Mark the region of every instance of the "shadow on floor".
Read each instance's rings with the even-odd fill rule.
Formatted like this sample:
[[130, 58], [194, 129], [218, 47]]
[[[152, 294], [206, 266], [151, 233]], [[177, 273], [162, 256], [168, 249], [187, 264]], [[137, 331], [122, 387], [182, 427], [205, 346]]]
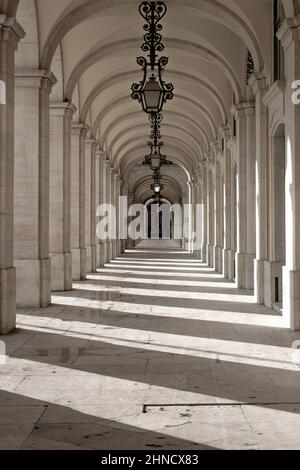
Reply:
[[[30, 398], [10, 392], [0, 391], [0, 450], [85, 450], [151, 450], [155, 449], [174, 450], [213, 450], [212, 447], [161, 433], [125, 424], [116, 420], [109, 420], [90, 414], [86, 414], [64, 406], [55, 405], [51, 403]], [[101, 413], [101, 405], [99, 405], [99, 416]], [[96, 410], [97, 405], [93, 405]]]
[[[210, 403], [227, 402], [241, 402], [245, 403], [277, 405], [300, 402], [300, 371], [287, 370], [273, 366], [255, 365], [209, 358], [192, 356], [184, 353], [186, 345], [178, 349], [178, 353], [170, 352], [164, 352], [165, 345], [160, 345], [158, 341], [154, 341], [150, 344], [141, 345], [141, 339], [131, 339], [121, 338], [128, 346], [117, 344], [116, 337], [110, 335], [110, 329], [107, 327], [107, 336], [103, 331], [99, 332], [95, 331], [94, 336], [90, 339], [91, 333], [80, 338], [69, 336], [26, 330], [28, 334], [34, 334], [33, 338], [15, 352], [11, 357], [43, 363], [62, 366], [73, 370], [84, 371], [101, 376], [99, 384], [103, 383], [103, 376], [150, 386], [148, 397], [150, 403], [163, 404], [181, 402], [184, 395], [188, 403], [203, 403], [203, 395]], [[64, 380], [57, 385], [56, 394], [65, 384]], [[117, 390], [118, 396], [122, 396], [121, 390]], [[163, 393], [161, 387], [165, 389]], [[185, 392], [183, 396], [180, 392]], [[22, 394], [22, 385], [20, 390]], [[176, 390], [177, 394], [172, 392]]]

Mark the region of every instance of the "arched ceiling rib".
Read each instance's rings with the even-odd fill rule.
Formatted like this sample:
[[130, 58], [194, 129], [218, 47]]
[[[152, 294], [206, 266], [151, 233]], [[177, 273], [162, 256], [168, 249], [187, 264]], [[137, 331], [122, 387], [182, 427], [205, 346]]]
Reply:
[[[166, 0], [168, 12], [163, 21], [163, 42], [166, 47], [164, 54], [170, 58], [164, 78], [175, 85], [175, 98], [165, 106], [162, 136], [166, 144], [162, 153], [167, 153], [190, 172], [194, 171], [205, 152], [209, 150], [212, 141], [217, 140], [220, 127], [232, 125], [231, 110], [233, 103], [248, 99], [249, 93], [246, 84], [246, 57], [249, 49], [253, 57], [256, 71], [264, 70], [263, 58], [265, 53], [265, 10], [262, 0], [180, 0]], [[52, 0], [48, 2], [36, 0], [40, 57], [40, 68], [49, 69], [60, 45], [62, 53], [63, 76], [59, 84], [63, 87], [65, 99], [73, 100], [78, 108], [77, 120], [90, 126], [91, 136], [100, 140], [101, 149], [107, 150], [111, 159], [123, 172], [149, 151], [147, 144], [150, 132], [150, 125], [139, 104], [130, 99], [130, 85], [141, 80], [142, 72], [136, 64], [136, 56], [141, 54], [140, 47], [142, 42], [144, 20], [139, 16], [137, 0]], [[293, 0], [286, 0], [286, 6], [291, 12]], [[0, 0], [0, 6], [8, 3]]]
[[[172, 203], [178, 203], [182, 197], [182, 193], [180, 185], [174, 178], [167, 175], [163, 174], [161, 179], [161, 183], [163, 186], [162, 197], [164, 197]], [[153, 196], [153, 191], [151, 188], [151, 184], [154, 182], [150, 174], [141, 178], [135, 182], [133, 189], [133, 193], [137, 201], [141, 201], [144, 203]]]
[[[109, 138], [109, 134], [117, 129], [120, 124], [126, 125], [126, 123], [131, 123], [133, 128], [141, 123], [140, 112], [136, 111], [127, 114], [127, 112], [116, 120], [112, 121], [103, 134], [102, 139], [100, 139], [100, 146], [104, 149], [104, 144]], [[198, 138], [203, 138], [203, 142], [206, 151], [208, 150], [209, 142], [208, 138], [202, 128], [200, 124], [184, 114], [179, 112], [178, 113], [169, 111], [164, 113], [165, 118], [166, 122], [170, 122], [169, 117], [173, 117], [179, 118], [184, 120], [188, 129], [194, 129], [196, 134]], [[146, 119], [144, 129], [145, 129], [144, 133], [145, 143], [149, 140], [148, 135], [150, 134], [148, 121]], [[162, 138], [164, 138], [165, 133], [164, 130], [166, 125], [162, 124]], [[134, 122], [131, 120], [134, 119]]]
[[[217, 135], [217, 129], [214, 122], [214, 118], [210, 111], [208, 107], [205, 107], [197, 101], [188, 97], [183, 96], [176, 94], [176, 101], [181, 108], [181, 102], [186, 103], [190, 105], [195, 109], [196, 113], [200, 113], [202, 118], [206, 121], [209, 128], [211, 132], [212, 140], [215, 140]], [[117, 115], [120, 115], [120, 108], [124, 109], [124, 112], [128, 111], [128, 94], [119, 99], [119, 98], [110, 102], [107, 106], [103, 108], [94, 121], [94, 125], [92, 129], [92, 135], [96, 136], [98, 130], [101, 125], [101, 121], [112, 111], [116, 110]], [[191, 115], [195, 113], [190, 113]], [[118, 110], [115, 109], [118, 108]]]
[[[52, 0], [49, 10], [54, 22], [46, 32], [43, 38], [43, 51], [41, 59], [41, 66], [46, 69], [50, 68], [53, 56], [58, 45], [66, 34], [77, 25], [93, 15], [112, 7], [112, 2], [109, 0], [74, 0], [70, 2], [60, 0], [61, 7], [58, 2]], [[238, 34], [249, 48], [252, 54], [257, 69], [261, 70], [263, 66], [262, 54], [254, 27], [246, 22], [242, 14], [237, 2], [223, 2], [214, 0], [203, 0], [200, 2], [196, 0], [185, 0], [184, 8], [198, 10], [206, 17], [216, 22], [224, 25]], [[116, 9], [118, 7], [129, 8], [133, 5], [136, 7], [136, 0], [114, 0], [113, 5]], [[182, 1], [178, 0], [169, 0], [168, 4], [171, 9], [173, 4], [175, 9], [178, 4], [182, 7]], [[225, 4], [234, 3], [234, 10]], [[60, 12], [55, 21], [55, 16], [54, 11]], [[58, 8], [53, 8], [54, 3]], [[63, 9], [64, 5], [67, 8]]]
[[[66, 87], [66, 98], [72, 98], [74, 89], [83, 73], [84, 74], [88, 68], [106, 58], [115, 55], [116, 58], [125, 51], [127, 55], [132, 50], [132, 57], [135, 54], [137, 46], [140, 42], [140, 38], [133, 38], [114, 42], [101, 47], [101, 44], [88, 53], [76, 66], [68, 80]], [[224, 57], [220, 56], [217, 52], [210, 50], [206, 47], [183, 40], [172, 38], [166, 38], [164, 41], [167, 45], [169, 53], [172, 55], [172, 50], [184, 52], [213, 63], [216, 64], [225, 75], [232, 87], [236, 96], [236, 100], [238, 101], [242, 94], [238, 79], [236, 72], [232, 66]]]
[[[190, 155], [180, 146], [176, 146], [171, 142], [165, 142], [164, 153], [168, 158], [181, 167], [186, 171], [188, 175], [192, 174], [195, 163], [192, 159]], [[120, 172], [122, 177], [128, 173], [131, 167], [132, 167], [138, 162], [142, 162], [145, 154], [146, 147], [143, 142], [133, 145], [131, 149], [124, 153], [117, 163], [119, 164]]]
[[[221, 118], [224, 125], [227, 123], [227, 117], [226, 106], [223, 97], [215, 87], [210, 83], [206, 83], [204, 79], [199, 78], [181, 71], [168, 70], [168, 80], [173, 78], [173, 82], [175, 79], [182, 80], [188, 87], [191, 83], [200, 88], [199, 91], [203, 91], [210, 96], [218, 107]], [[108, 77], [103, 81], [102, 79], [90, 93], [83, 104], [80, 117], [84, 123], [89, 111], [93, 103], [99, 96], [103, 92], [114, 85], [120, 85], [123, 81], [127, 82], [129, 78], [130, 83], [140, 75], [135, 71], [131, 71], [127, 72], [124, 72]], [[124, 88], [127, 87], [125, 83]]]
[[[197, 167], [200, 159], [200, 155], [196, 152], [190, 144], [183, 139], [164, 133], [164, 144], [165, 144], [163, 152], [165, 153], [165, 149], [169, 144], [176, 145], [180, 151], [184, 151], [189, 156], [193, 166]], [[144, 133], [140, 136], [138, 135], [133, 139], [128, 140], [119, 147], [115, 153], [114, 157], [114, 161], [118, 164], [125, 154], [130, 151], [131, 147], [135, 143], [142, 145], [144, 144], [144, 151], [143, 155], [149, 154], [149, 150], [145, 144]]]
[[[121, 132], [114, 138], [108, 147], [107, 151], [109, 155], [115, 155], [119, 147], [123, 142], [127, 139], [131, 140], [136, 135], [140, 135], [145, 136], [145, 127], [142, 123], [134, 127], [136, 128], [129, 127], [123, 128]], [[168, 124], [164, 125], [164, 129], [167, 131], [167, 135], [171, 135], [173, 131], [184, 135], [187, 141], [192, 141], [196, 152], [203, 154], [203, 150], [200, 142], [196, 138], [194, 134], [183, 127], [179, 126], [174, 123], [171, 123], [168, 119]]]

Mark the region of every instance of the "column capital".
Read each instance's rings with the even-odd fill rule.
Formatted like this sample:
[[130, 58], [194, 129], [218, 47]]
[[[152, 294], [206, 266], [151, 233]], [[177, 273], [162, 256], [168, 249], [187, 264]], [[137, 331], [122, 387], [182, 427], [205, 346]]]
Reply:
[[17, 22], [15, 18], [11, 17], [7, 17], [6, 15], [0, 15], [0, 41], [8, 41], [12, 40], [14, 49], [17, 49], [18, 42], [25, 37], [25, 32], [19, 23]]
[[267, 82], [266, 75], [265, 77], [262, 73], [258, 73], [257, 72], [253, 73], [249, 80], [249, 85], [252, 89], [254, 93], [255, 94], [256, 94], [261, 90], [265, 90], [267, 86]]
[[97, 149], [96, 152], [96, 158], [100, 160], [104, 160], [105, 156], [106, 158], [106, 154], [103, 150]]
[[35, 69], [32, 70], [28, 69], [22, 70], [16, 70], [15, 75], [15, 83], [16, 87], [37, 87], [46, 89], [50, 93], [53, 86], [57, 83], [57, 79], [51, 71]]
[[255, 112], [255, 103], [253, 102], [245, 102], [236, 105], [232, 107], [231, 112], [236, 118], [237, 119], [244, 117], [253, 115]]
[[202, 174], [203, 170], [201, 165], [199, 165], [199, 166], [196, 170], [196, 176], [199, 184], [199, 182], [200, 182], [202, 178]]
[[207, 167], [208, 162], [207, 160], [207, 156], [205, 155], [204, 154], [203, 159], [200, 163], [200, 164], [202, 167], [202, 171], [204, 171]]
[[87, 132], [88, 130], [87, 126], [86, 125], [82, 123], [78, 123], [72, 122], [71, 125], [71, 134], [74, 135], [80, 135], [84, 132]]
[[231, 128], [228, 126], [226, 126], [221, 129], [222, 136], [225, 140], [226, 141], [230, 140], [231, 136]]
[[106, 168], [110, 170], [111, 168], [111, 163], [107, 156], [106, 157], [105, 161], [104, 159], [104, 164]]
[[86, 139], [85, 142], [86, 146], [90, 147], [92, 150], [98, 146], [99, 145], [99, 141], [94, 139]]
[[76, 113], [77, 109], [77, 107], [71, 102], [64, 102], [60, 103], [50, 103], [49, 108], [50, 106], [50, 113], [53, 115], [60, 115], [62, 116], [66, 114], [67, 113], [71, 115], [72, 116]]
[[294, 17], [288, 18], [283, 21], [282, 24], [277, 33], [277, 36], [281, 43], [284, 49], [287, 50], [294, 41], [299, 41], [300, 39], [300, 15]]
[[221, 152], [221, 148], [220, 143], [219, 141], [215, 141], [211, 143], [211, 145], [213, 152], [215, 156], [219, 155]]
[[208, 152], [205, 154], [207, 165], [208, 166], [210, 166], [214, 164], [215, 163], [215, 159], [213, 154], [212, 152]]

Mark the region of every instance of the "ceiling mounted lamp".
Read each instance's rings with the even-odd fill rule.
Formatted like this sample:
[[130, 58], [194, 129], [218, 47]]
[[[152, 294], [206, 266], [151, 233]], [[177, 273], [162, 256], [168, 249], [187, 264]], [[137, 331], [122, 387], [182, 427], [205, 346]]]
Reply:
[[142, 104], [143, 111], [149, 114], [156, 114], [161, 112], [165, 103], [169, 100], [173, 99], [174, 95], [173, 93], [174, 87], [172, 83], [166, 84], [163, 80], [162, 76], [169, 59], [165, 57], [158, 58], [157, 52], [163, 52], [164, 46], [162, 43], [162, 37], [160, 33], [162, 29], [160, 22], [167, 12], [167, 7], [165, 3], [160, 1], [141, 2], [139, 9], [140, 15], [148, 22], [143, 26], [146, 33], [144, 36], [144, 42], [141, 48], [143, 52], [148, 52], [148, 58], [142, 57], [137, 58], [138, 65], [141, 66], [144, 74], [141, 82], [132, 84], [132, 98]]
[[150, 165], [151, 170], [156, 171], [156, 170], [160, 170], [161, 166], [166, 165], [172, 165], [173, 163], [172, 161], [168, 160], [166, 156], [161, 154], [160, 150], [161, 148], [161, 144], [160, 144], [156, 147], [154, 147], [150, 142], [151, 148], [151, 152], [150, 154], [146, 156], [143, 162], [144, 165]]
[[151, 141], [147, 143], [151, 148], [151, 154], [146, 156], [143, 163], [149, 165], [152, 170], [155, 171], [160, 169], [162, 165], [172, 165], [171, 161], [167, 160], [166, 156], [161, 154], [161, 147], [163, 146], [163, 142], [160, 142], [161, 137], [160, 130], [160, 125], [162, 120], [162, 116], [159, 112], [158, 114], [153, 114], [149, 116], [151, 124], [152, 131], [150, 137]]
[[157, 196], [159, 201], [161, 193], [164, 187], [161, 183], [161, 176], [159, 170], [155, 170], [154, 173], [153, 177], [154, 183], [151, 185], [151, 189], [154, 191], [154, 195], [157, 199]]

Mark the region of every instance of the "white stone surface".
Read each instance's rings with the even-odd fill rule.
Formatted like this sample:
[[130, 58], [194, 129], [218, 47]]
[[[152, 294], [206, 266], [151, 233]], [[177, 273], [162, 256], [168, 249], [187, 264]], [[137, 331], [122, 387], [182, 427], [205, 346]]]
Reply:
[[72, 292], [56, 293], [53, 297], [53, 307], [18, 311], [18, 329], [15, 334], [5, 337], [9, 354], [7, 364], [0, 367], [0, 449], [8, 449], [273, 449], [300, 449], [300, 405], [299, 364], [295, 362], [291, 345], [298, 335], [284, 328], [284, 319], [265, 307], [256, 305], [251, 292], [238, 291], [233, 284], [187, 253], [180, 251], [177, 244], [145, 242], [91, 275], [83, 282], [75, 282]]

